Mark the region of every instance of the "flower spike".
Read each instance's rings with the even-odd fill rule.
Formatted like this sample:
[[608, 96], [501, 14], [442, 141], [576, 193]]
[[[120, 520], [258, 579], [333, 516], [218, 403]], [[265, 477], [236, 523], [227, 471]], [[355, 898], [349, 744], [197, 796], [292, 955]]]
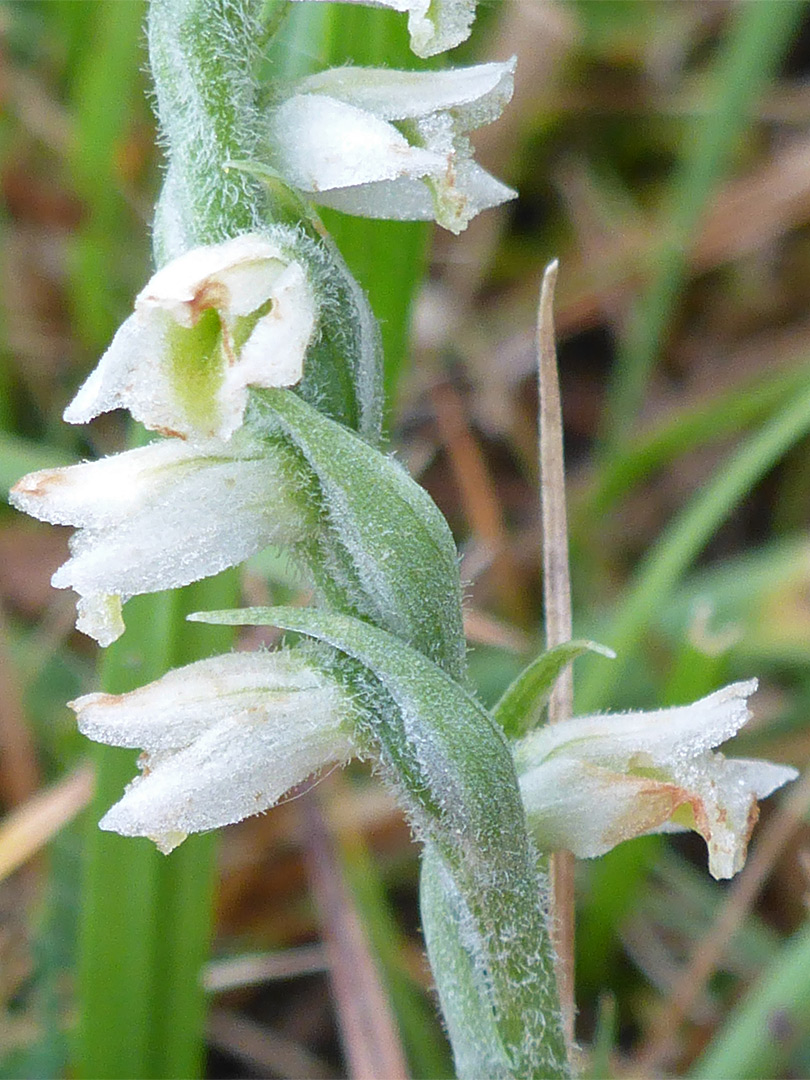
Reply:
[[292, 787], [325, 765], [346, 762], [356, 752], [344, 728], [351, 707], [343, 691], [309, 662], [303, 649], [273, 652], [236, 653], [203, 660], [172, 671], [151, 684], [122, 695], [90, 693], [69, 704], [77, 716], [79, 730], [91, 739], [116, 746], [145, 748], [139, 763], [142, 775], [130, 784], [121, 800], [110, 809], [100, 823], [102, 828], [129, 836], [148, 836], [167, 854], [190, 833], [217, 828], [268, 809]]
[[408, 13], [408, 27], [413, 53], [424, 58], [439, 54], [455, 47], [467, 39], [475, 16], [475, 0], [345, 0], [345, 2], [358, 3], [368, 6], [382, 7]]
[[94, 462], [36, 472], [21, 479], [9, 493], [13, 506], [44, 521], [79, 527], [71, 542], [71, 558], [56, 571], [51, 583], [58, 588], [74, 588], [79, 594], [77, 627], [106, 646], [123, 634], [121, 603], [134, 595], [182, 586], [237, 564], [278, 539], [292, 540], [312, 523], [292, 491], [294, 471], [287, 453], [275, 444], [256, 445], [235, 437], [227, 443], [212, 441], [199, 445], [177, 439], [163, 440]]
[[603, 854], [620, 842], [645, 833], [685, 828], [698, 832], [707, 842], [710, 872], [716, 879], [733, 877], [744, 864], [749, 839], [758, 815], [757, 802], [799, 775], [794, 768], [756, 760], [729, 759], [712, 749], [733, 736], [750, 718], [746, 700], [757, 688], [756, 680], [733, 684], [691, 705], [652, 712], [597, 715], [573, 719], [537, 730], [517, 745], [516, 758], [524, 804], [537, 841], [544, 850], [567, 849], [583, 859]]
[[477, 213], [515, 197], [515, 193], [475, 163], [466, 133], [497, 118], [512, 96], [515, 60], [437, 72], [409, 72], [349, 67], [327, 70], [296, 83], [290, 96], [272, 111], [269, 123], [270, 149], [274, 167], [289, 182], [318, 203], [360, 216], [401, 220], [432, 220], [458, 234]]
[[317, 321], [317, 306], [304, 268], [276, 239], [247, 233], [220, 244], [192, 249], [158, 270], [135, 300], [135, 313], [123, 323], [105, 354], [63, 414], [69, 423], [85, 423], [101, 413], [124, 406], [151, 430], [186, 437], [227, 439], [241, 425], [249, 387], [292, 386], [301, 380], [305, 355]]

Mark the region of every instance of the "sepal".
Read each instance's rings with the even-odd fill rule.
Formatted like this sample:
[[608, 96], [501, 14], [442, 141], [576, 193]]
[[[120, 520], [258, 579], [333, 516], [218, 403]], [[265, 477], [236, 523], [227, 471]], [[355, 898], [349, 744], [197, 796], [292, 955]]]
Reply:
[[183, 437], [228, 439], [241, 425], [249, 386], [295, 386], [303, 377], [305, 356], [316, 329], [319, 310], [305, 264], [292, 254], [296, 233], [278, 227], [271, 235], [244, 234], [220, 244], [191, 249], [158, 270], [135, 300], [135, 312], [122, 325], [101, 360], [65, 411], [64, 420], [78, 425], [115, 408], [126, 408], [150, 430]]

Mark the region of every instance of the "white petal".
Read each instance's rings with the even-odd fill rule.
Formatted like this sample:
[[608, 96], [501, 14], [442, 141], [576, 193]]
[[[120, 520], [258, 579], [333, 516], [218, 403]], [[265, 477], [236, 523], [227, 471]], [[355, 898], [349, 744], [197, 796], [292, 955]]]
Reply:
[[136, 419], [149, 422], [153, 430], [174, 430], [175, 425], [182, 423], [162, 359], [166, 349], [167, 316], [147, 318], [137, 314], [129, 317], [118, 330], [111, 344], [63, 414], [64, 420], [72, 424], [82, 424], [105, 412], [128, 407]]
[[[317, 322], [317, 306], [303, 266], [283, 252], [281, 244], [250, 233], [223, 243], [191, 250], [158, 270], [136, 300], [136, 311], [121, 327], [96, 368], [63, 414], [68, 423], [85, 423], [101, 413], [124, 407], [150, 430], [187, 437], [227, 439], [241, 425], [249, 386], [291, 386], [301, 380], [306, 352]], [[238, 320], [259, 312], [270, 303], [270, 311], [260, 316], [243, 348], [237, 350], [233, 341], [240, 338]], [[205, 340], [184, 345], [182, 335], [196, 325], [204, 312], [215, 321], [210, 328], [201, 327]]]
[[764, 761], [750, 761], [742, 759], [726, 759], [722, 754], [708, 753], [696, 759], [677, 763], [672, 770], [672, 779], [691, 792], [695, 822], [693, 827], [706, 839], [709, 855], [709, 871], [717, 880], [733, 877], [744, 865], [750, 836], [758, 818], [757, 800], [764, 798], [780, 787], [798, 776], [798, 770]]
[[359, 3], [367, 6], [382, 7], [409, 14], [408, 25], [413, 52], [422, 57], [433, 56], [455, 47], [467, 39], [475, 16], [475, 0], [344, 0], [350, 3]]
[[571, 756], [620, 771], [633, 766], [669, 769], [676, 761], [687, 761], [724, 742], [737, 732], [750, 718], [746, 700], [757, 689], [757, 680], [752, 680], [728, 686], [691, 705], [655, 711], [587, 716], [540, 729], [523, 741], [517, 752], [521, 760], [537, 762], [552, 755]]
[[[401, 221], [436, 220], [444, 227], [456, 233], [462, 230], [473, 217], [483, 210], [499, 205], [516, 197], [516, 192], [498, 181], [474, 162], [463, 162], [455, 176], [455, 184], [449, 185], [441, 178], [433, 182], [433, 190], [427, 181], [405, 178], [319, 193], [315, 198], [318, 203], [357, 216]], [[437, 208], [437, 189], [443, 197], [441, 210]]]
[[10, 494], [14, 505], [46, 521], [81, 526], [71, 541], [72, 558], [55, 572], [52, 582], [56, 588], [74, 588], [84, 599], [81, 627], [108, 645], [114, 625], [107, 598], [112, 594], [124, 600], [134, 595], [177, 587], [232, 567], [276, 540], [294, 541], [310, 524], [291, 489], [288, 457], [282, 448], [271, 445], [257, 449], [245, 444], [239, 454], [233, 442], [198, 445], [168, 439], [97, 462], [37, 473], [23, 479]]
[[287, 708], [295, 695], [306, 692], [314, 708], [329, 689], [324, 677], [297, 652], [288, 651], [231, 653], [202, 660], [171, 671], [154, 682], [122, 695], [95, 693], [85, 695], [70, 704], [77, 716], [79, 731], [93, 740], [111, 745], [146, 749], [151, 752], [183, 748], [228, 717], [251, 718]]
[[217, 436], [228, 439], [241, 424], [246, 406], [248, 387], [290, 387], [298, 383], [303, 375], [305, 355], [316, 323], [316, 306], [306, 275], [299, 263], [290, 263], [274, 283], [273, 306], [269, 313], [260, 318], [240, 352], [238, 362], [228, 367], [219, 396], [221, 421]]
[[342, 711], [334, 690], [303, 691], [272, 710], [222, 719], [182, 750], [145, 757], [144, 775], [131, 783], [122, 799], [102, 819], [100, 827], [129, 836], [149, 836], [164, 850], [171, 850], [185, 834], [216, 828], [268, 809], [292, 787], [326, 764], [347, 761], [354, 753], [353, 746], [341, 727]]
[[378, 68], [342, 67], [329, 69], [301, 80], [295, 87], [299, 94], [320, 94], [367, 111], [382, 120], [399, 120], [421, 118], [437, 112], [451, 111], [458, 131], [467, 131], [495, 120], [511, 98], [516, 59], [503, 63], [495, 62], [435, 72], [412, 72]]
[[180, 440], [161, 440], [139, 448], [91, 462], [39, 471], [26, 475], [11, 489], [10, 500], [13, 506], [41, 520], [55, 524], [102, 528], [113, 525], [125, 519], [138, 504], [149, 498], [151, 492], [172, 474], [205, 454], [200, 448]]
[[227, 308], [237, 315], [247, 314], [260, 306], [270, 298], [274, 281], [288, 261], [276, 244], [257, 234], [243, 234], [220, 244], [204, 246], [190, 250], [167, 264], [155, 273], [135, 301], [136, 310], [162, 309], [168, 311], [176, 322], [187, 327], [194, 325], [203, 307]]
[[391, 125], [367, 112], [329, 97], [305, 94], [292, 96], [274, 111], [270, 120], [270, 137], [275, 149], [279, 171], [295, 186], [311, 194], [405, 176], [418, 177], [444, 167], [446, 163], [444, 158], [427, 150], [410, 146], [406, 138]]
[[768, 762], [727, 759], [721, 754], [708, 752], [668, 770], [666, 776], [652, 777], [622, 773], [570, 756], [552, 756], [520, 775], [520, 786], [527, 816], [539, 847], [544, 851], [569, 850], [584, 859], [603, 854], [621, 842], [653, 831], [669, 831], [675, 814], [675, 824], [691, 828], [702, 835], [707, 844], [710, 871], [715, 878], [731, 878], [744, 864], [749, 839], [758, 815], [757, 801], [798, 776], [797, 770]]

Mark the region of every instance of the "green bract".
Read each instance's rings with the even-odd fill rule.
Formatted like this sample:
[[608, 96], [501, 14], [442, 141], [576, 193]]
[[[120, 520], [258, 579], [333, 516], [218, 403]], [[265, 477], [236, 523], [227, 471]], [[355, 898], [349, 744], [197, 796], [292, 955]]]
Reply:
[[[434, 955], [434, 970], [443, 1004], [455, 1009], [457, 966], [465, 953], [475, 989], [474, 1008], [494, 1020], [487, 1036], [489, 1064], [499, 1063], [495, 1076], [546, 1077], [567, 1074], [564, 1041], [554, 1003], [553, 974], [549, 951], [540, 946], [546, 939], [545, 917], [538, 902], [541, 888], [536, 855], [528, 837], [511, 754], [501, 730], [482, 706], [460, 685], [426, 657], [383, 630], [347, 616], [313, 609], [254, 608], [237, 611], [203, 612], [190, 616], [192, 620], [231, 625], [271, 625], [302, 633], [334, 647], [360, 666], [345, 673], [347, 685], [369, 704], [366, 721], [370, 743], [377, 745], [381, 762], [405, 798], [419, 832], [434, 847], [436, 875], [448, 874], [453, 884], [441, 900], [436, 921], [455, 930], [457, 940], [448, 942], [447, 967]], [[456, 1061], [465, 1076], [483, 1076], [472, 1045]], [[470, 1009], [469, 985], [464, 993], [464, 1011]], [[379, 685], [379, 692], [366, 679], [369, 673]], [[473, 1031], [467, 1037], [477, 1046]]]

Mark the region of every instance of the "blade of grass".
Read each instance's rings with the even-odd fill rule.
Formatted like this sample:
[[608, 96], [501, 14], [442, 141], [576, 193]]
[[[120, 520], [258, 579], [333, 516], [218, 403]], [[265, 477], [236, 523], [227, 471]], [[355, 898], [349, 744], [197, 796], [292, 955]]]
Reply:
[[638, 412], [649, 372], [659, 355], [687, 277], [689, 244], [711, 197], [729, 168], [753, 107], [785, 51], [805, 10], [803, 3], [744, 3], [732, 9], [730, 30], [712, 71], [714, 105], [695, 121], [695, 127], [684, 140], [685, 153], [672, 183], [671, 198], [664, 225], [666, 233], [657, 257], [655, 273], [631, 310], [609, 390], [604, 422], [604, 448], [611, 453], [622, 446]]
[[[208, 951], [213, 887], [213, 837], [194, 837], [167, 859], [148, 842], [101, 832], [95, 822], [118, 797], [137, 770], [132, 752], [96, 747], [97, 786], [89, 814], [79, 972], [80, 1012], [76, 1066], [79, 1078], [168, 1078], [197, 1076], [201, 1068], [205, 1004], [200, 971]], [[232, 605], [237, 601], [236, 574], [230, 572], [178, 592], [136, 598], [127, 605], [127, 634], [105, 652], [102, 682], [108, 692], [122, 693], [160, 676], [170, 667], [228, 648], [232, 634], [189, 634], [184, 615], [200, 606]]]
[[[543, 601], [547, 649], [552, 649], [572, 640], [572, 613], [563, 447], [563, 425], [554, 328], [553, 307], [558, 265], [555, 260], [545, 270], [540, 295], [537, 326], [539, 417], [538, 435], [543, 562]], [[555, 966], [565, 1035], [570, 1056], [574, 1043], [575, 997], [574, 976], [575, 920], [574, 855], [567, 851], [558, 851], [551, 855], [550, 865], [552, 906], [551, 913], [556, 959]], [[573, 674], [570, 664], [559, 675], [548, 701], [548, 721], [553, 724], [570, 718], [573, 706]]]
[[810, 925], [806, 925], [788, 940], [761, 979], [751, 989], [720, 1030], [688, 1075], [696, 1080], [756, 1080], [760, 1078], [784, 1075], [791, 1053], [802, 1033], [806, 1032], [810, 1023]]
[[[594, 635], [614, 648], [619, 658], [614, 664], [584, 671], [577, 701], [578, 710], [589, 711], [604, 706], [648, 627], [668, 600], [679, 580], [717, 528], [743, 497], [784, 454], [789, 448], [810, 431], [810, 389], [791, 400], [739, 449], [733, 457], [692, 500], [644, 559], [628, 592], [610, 621], [610, 629]], [[583, 658], [583, 670], [589, 660]]]
[[743, 386], [712, 398], [691, 403], [650, 430], [635, 437], [632, 444], [622, 448], [598, 472], [591, 487], [582, 492], [572, 508], [572, 529], [578, 533], [588, 533], [593, 521], [606, 512], [655, 470], [669, 463], [677, 456], [721, 438], [737, 435], [754, 423], [763, 420], [785, 401], [804, 390], [810, 383], [810, 370], [805, 362], [797, 368], [775, 373], [770, 371]]

